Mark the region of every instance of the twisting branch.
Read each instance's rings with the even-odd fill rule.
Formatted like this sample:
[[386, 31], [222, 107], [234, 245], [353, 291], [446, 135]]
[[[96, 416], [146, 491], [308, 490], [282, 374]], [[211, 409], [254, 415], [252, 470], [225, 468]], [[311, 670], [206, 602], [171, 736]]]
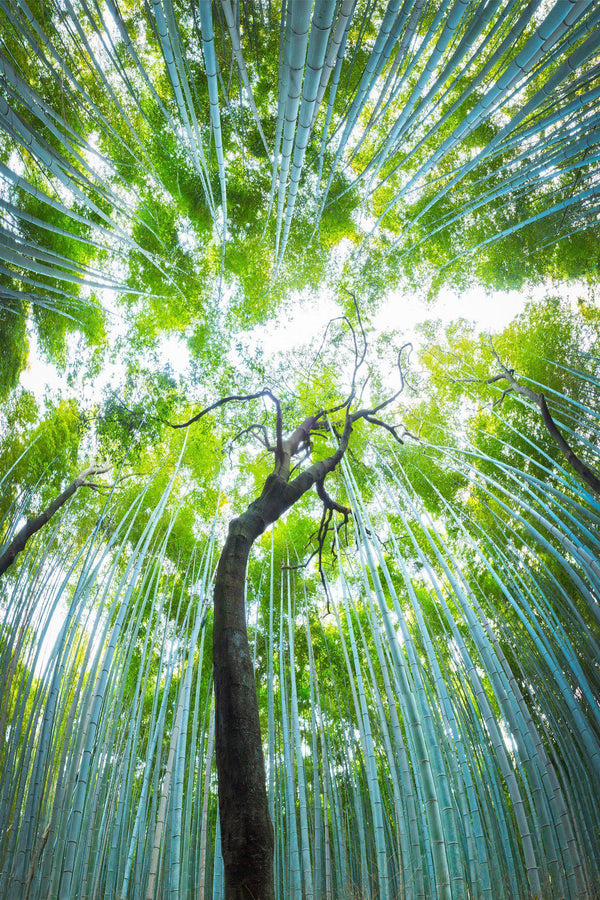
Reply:
[[[318, 555], [318, 569], [327, 599], [327, 607], [329, 612], [330, 597], [323, 569], [323, 550], [336, 513], [342, 516], [342, 520], [336, 527], [337, 533], [347, 525], [352, 513], [350, 509], [334, 500], [327, 492], [324, 485], [326, 476], [334, 470], [348, 448], [350, 437], [355, 423], [362, 419], [389, 432], [402, 445], [406, 435], [413, 437], [402, 425], [392, 425], [375, 415], [393, 403], [403, 391], [405, 384], [404, 374], [402, 368], [402, 353], [411, 344], [406, 344], [399, 350], [397, 361], [400, 378], [400, 387], [397, 391], [372, 408], [361, 408], [351, 412], [351, 403], [355, 396], [357, 373], [366, 355], [366, 338], [359, 318], [364, 344], [361, 352], [355, 338], [355, 365], [353, 374], [351, 391], [343, 403], [337, 405], [330, 410], [321, 410], [313, 417], [306, 420], [305, 425], [309, 423], [309, 435], [322, 436], [324, 432], [329, 432], [337, 442], [337, 449], [329, 458], [313, 465], [291, 482], [290, 488], [299, 487], [298, 497], [313, 484], [323, 505], [319, 527], [311, 536], [310, 541], [316, 539], [316, 547], [300, 567], [305, 567], [314, 557]], [[328, 417], [330, 413], [338, 412], [345, 408], [345, 416], [343, 426], [331, 421]], [[310, 477], [310, 482], [304, 487], [304, 482]], [[334, 544], [331, 551], [335, 553]], [[403, 433], [398, 432], [402, 427]]]
[[[408, 348], [412, 349], [412, 344], [409, 341], [402, 346], [398, 352], [397, 365], [400, 376], [400, 388], [393, 394], [388, 397], [372, 408], [364, 408], [359, 410], [352, 414], [353, 421], [363, 418], [371, 417], [372, 419], [378, 413], [389, 406], [400, 396], [403, 391], [405, 386], [405, 382], [401, 359], [403, 351]], [[378, 420], [375, 424], [381, 424]]]
[[493, 402], [493, 407], [501, 405], [507, 395], [513, 391], [513, 388], [509, 386], [509, 387], [503, 390], [501, 396]]
[[[356, 329], [346, 315], [336, 318], [346, 324], [352, 337], [354, 360], [349, 391], [342, 401], [327, 409], [323, 408], [306, 419], [284, 440], [281, 403], [269, 389], [247, 394], [231, 394], [214, 402], [183, 423], [164, 423], [173, 428], [188, 427], [204, 416], [224, 405], [235, 402], [247, 402], [267, 396], [276, 406], [276, 445], [271, 442], [267, 428], [261, 424], [255, 423], [237, 432], [234, 441], [247, 434], [256, 436], [265, 449], [274, 455], [274, 469], [266, 481], [261, 495], [248, 509], [248, 513], [255, 507], [260, 508], [261, 530], [277, 518], [314, 485], [322, 505], [322, 513], [319, 527], [311, 537], [316, 540], [316, 547], [302, 566], [318, 555], [320, 576], [330, 603], [323, 569], [323, 550], [336, 516], [342, 516], [336, 527], [337, 532], [346, 527], [352, 514], [350, 509], [332, 498], [325, 488], [325, 478], [335, 469], [347, 450], [354, 426], [361, 419], [388, 432], [401, 445], [409, 432], [402, 425], [386, 423], [380, 414], [400, 396], [406, 385], [402, 360], [404, 351], [412, 349], [412, 345], [408, 342], [399, 349], [396, 362], [400, 379], [399, 389], [374, 406], [360, 406], [368, 376], [359, 393], [359, 408], [351, 409], [357, 398], [360, 371], [367, 357], [368, 343], [356, 296], [353, 292], [347, 291], [353, 301], [358, 325]], [[295, 474], [311, 456], [313, 437], [332, 437], [338, 446], [329, 457], [313, 463]], [[343, 413], [342, 422], [332, 420], [336, 413]], [[324, 340], [332, 324], [334, 319], [326, 326]]]
[[173, 429], [179, 429], [188, 427], [196, 422], [212, 411], [224, 405], [234, 402], [247, 402], [256, 399], [267, 397], [272, 400], [276, 408], [277, 418], [277, 426], [278, 444], [281, 437], [282, 421], [281, 406], [278, 398], [267, 388], [252, 394], [238, 395], [231, 395], [221, 398], [205, 408], [188, 420], [182, 423], [172, 423], [167, 420], [161, 419], [162, 423]]
[[354, 355], [355, 359], [349, 394], [345, 401], [335, 409], [331, 410], [332, 413], [344, 408], [349, 408], [356, 395], [356, 385], [358, 374], [365, 360], [368, 347], [366, 336], [360, 313], [358, 304], [355, 293], [345, 288], [347, 294], [352, 298], [361, 335], [362, 349], [359, 351], [357, 339], [355, 331], [350, 322], [349, 325], [351, 331], [354, 347]]
[[397, 430], [400, 426], [404, 429], [404, 433], [406, 434], [406, 430], [403, 425], [398, 426], [396, 425], [390, 425], [382, 420], [370, 415], [365, 415], [365, 421], [382, 428], [388, 431], [400, 444], [404, 443], [403, 437], [398, 434]]
[[[323, 551], [333, 518], [334, 512], [341, 514], [343, 518], [336, 526], [335, 531], [338, 535], [343, 528], [347, 529], [348, 522], [352, 513], [351, 509], [339, 503], [332, 498], [325, 489], [323, 481], [317, 481], [316, 486], [316, 491], [323, 504], [323, 510], [320, 524], [317, 534], [317, 540], [318, 568], [321, 581], [326, 597], [327, 612], [330, 613], [330, 594], [326, 577], [323, 568]], [[331, 552], [335, 558], [335, 537], [331, 545]]]
[[351, 514], [351, 509], [343, 505], [334, 500], [327, 492], [324, 486], [324, 480], [320, 480], [315, 483], [316, 491], [319, 497], [323, 502], [325, 508], [339, 513], [343, 515], [345, 520], [344, 524], [346, 524]]
[[347, 289], [344, 290], [352, 297], [359, 327], [362, 346], [360, 350], [355, 329], [349, 319], [345, 316], [339, 317], [339, 319], [345, 321], [350, 331], [352, 337], [354, 349], [354, 364], [349, 393], [345, 399], [340, 403], [326, 410], [322, 410], [317, 414], [317, 418], [327, 415], [332, 415], [344, 409], [349, 409], [356, 395], [356, 389], [358, 374], [365, 360], [367, 352], [368, 346], [365, 330], [363, 325], [357, 300], [355, 294]]
[[547, 431], [571, 467], [592, 490], [600, 497], [600, 477], [577, 456], [573, 449], [567, 441], [550, 413], [545, 396], [542, 392], [536, 392], [517, 380], [514, 369], [509, 368], [504, 364], [490, 341], [491, 352], [502, 371], [485, 380], [484, 383], [491, 385], [503, 381], [508, 381], [508, 387], [504, 389], [501, 396], [495, 401], [494, 406], [500, 404], [508, 394], [512, 392], [524, 397], [539, 408], [545, 426]]
[[[309, 537], [308, 545], [316, 538], [316, 547], [302, 563], [295, 565], [283, 565], [282, 569], [295, 570], [306, 568], [313, 559], [318, 555], [318, 569], [321, 582], [325, 593], [328, 613], [330, 612], [330, 594], [323, 567], [323, 554], [325, 543], [331, 527], [334, 512], [342, 513], [343, 519], [335, 528], [337, 534], [344, 528], [346, 528], [350, 517], [352, 513], [350, 509], [334, 500], [327, 492], [322, 481], [317, 481], [315, 486], [318, 495], [323, 502], [321, 518], [318, 529]], [[331, 550], [335, 557], [335, 541], [332, 541]]]

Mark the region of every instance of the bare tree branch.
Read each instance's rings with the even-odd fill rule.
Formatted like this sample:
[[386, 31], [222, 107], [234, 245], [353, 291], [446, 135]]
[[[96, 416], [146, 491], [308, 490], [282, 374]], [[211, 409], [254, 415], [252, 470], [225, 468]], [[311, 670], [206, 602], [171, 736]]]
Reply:
[[272, 400], [276, 408], [277, 414], [277, 431], [279, 436], [281, 433], [281, 408], [279, 400], [269, 389], [264, 389], [253, 394], [237, 395], [231, 395], [221, 398], [202, 410], [184, 423], [172, 423], [167, 420], [161, 419], [162, 423], [173, 429], [179, 429], [188, 427], [214, 410], [226, 404], [234, 402], [247, 402], [256, 399], [267, 397]]
[[253, 424], [238, 432], [231, 440], [232, 444], [247, 434], [254, 433], [266, 450], [270, 452], [275, 452], [276, 448], [270, 443], [267, 427], [261, 424]]
[[[331, 530], [334, 512], [342, 513], [343, 521], [338, 524], [335, 529], [337, 534], [346, 526], [351, 515], [351, 510], [335, 501], [327, 492], [322, 481], [317, 481], [315, 486], [318, 494], [323, 503], [321, 518], [318, 529], [309, 537], [308, 545], [316, 538], [316, 547], [302, 563], [295, 566], [285, 566], [286, 569], [295, 569], [306, 568], [316, 555], [318, 559], [318, 569], [321, 582], [325, 593], [328, 613], [330, 612], [330, 594], [323, 566], [323, 552], [327, 538]], [[332, 553], [335, 557], [335, 542], [333, 539], [331, 549]]]
[[[347, 325], [352, 337], [354, 360], [349, 391], [343, 401], [327, 409], [321, 409], [304, 420], [287, 438], [283, 438], [283, 419], [281, 405], [277, 397], [268, 389], [248, 394], [233, 394], [215, 401], [184, 423], [164, 423], [174, 428], [188, 427], [207, 414], [228, 403], [245, 402], [267, 397], [276, 405], [277, 444], [273, 447], [265, 426], [255, 423], [239, 431], [232, 440], [236, 441], [245, 434], [255, 434], [265, 448], [275, 456], [275, 467], [266, 481], [261, 496], [250, 506], [259, 505], [265, 525], [276, 519], [314, 485], [323, 506], [320, 524], [314, 535], [318, 546], [309, 559], [318, 554], [321, 578], [326, 588], [322, 567], [324, 546], [336, 515], [341, 516], [341, 522], [336, 526], [337, 533], [348, 524], [352, 511], [331, 497], [324, 487], [326, 476], [334, 471], [347, 449], [354, 425], [362, 419], [389, 432], [401, 445], [408, 432], [400, 425], [388, 424], [378, 414], [392, 404], [404, 390], [405, 382], [402, 360], [403, 351], [413, 349], [410, 343], [404, 344], [398, 351], [396, 360], [401, 382], [398, 390], [372, 407], [361, 407], [352, 411], [352, 405], [356, 398], [359, 374], [367, 355], [368, 343], [356, 296], [353, 292], [347, 291], [353, 300], [358, 326], [357, 330], [345, 315], [331, 320], [326, 327], [324, 341], [333, 321], [343, 321]], [[311, 436], [325, 437], [332, 436], [337, 445], [335, 450], [326, 458], [313, 463], [295, 474], [312, 452]], [[331, 421], [329, 417], [343, 411], [343, 423]], [[273, 511], [267, 511], [267, 500], [273, 496]], [[367, 376], [360, 392], [361, 400], [369, 376]], [[291, 460], [297, 460], [293, 468]]]
[[502, 402], [508, 393], [513, 392], [527, 399], [539, 409], [546, 429], [571, 467], [596, 494], [600, 496], [600, 478], [596, 472], [589, 467], [579, 458], [562, 433], [550, 412], [544, 394], [531, 389], [517, 380], [514, 369], [510, 369], [502, 362], [491, 341], [490, 342], [491, 351], [502, 372], [488, 378], [484, 383], [491, 385], [503, 380], [507, 381], [509, 386], [502, 392], [502, 396], [494, 402], [494, 406]]
[[501, 396], [494, 401], [493, 406], [494, 407], [501, 405], [506, 396], [514, 390], [512, 386], [510, 386], [503, 390]]
[[389, 425], [380, 419], [370, 415], [365, 415], [365, 421], [382, 428], [388, 431], [398, 442], [398, 443], [403, 444], [404, 442], [403, 438], [397, 433], [397, 428], [402, 426]]

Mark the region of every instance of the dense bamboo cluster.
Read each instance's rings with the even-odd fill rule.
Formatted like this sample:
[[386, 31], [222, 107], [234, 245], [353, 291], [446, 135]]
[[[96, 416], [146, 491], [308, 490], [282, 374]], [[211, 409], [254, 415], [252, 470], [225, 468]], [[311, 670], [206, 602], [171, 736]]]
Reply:
[[[600, 569], [598, 313], [594, 296], [552, 300], [550, 280], [597, 279], [600, 139], [600, 4], [593, 0], [208, 0], [0, 0], [0, 467], [0, 612], [0, 896], [18, 900], [223, 898], [231, 833], [219, 823], [217, 763], [244, 729], [260, 786], [260, 847], [279, 899], [588, 900], [600, 892], [600, 712]], [[400, 286], [423, 298], [449, 286], [519, 287], [543, 282], [547, 301], [505, 336], [501, 353], [453, 325], [444, 349], [430, 350], [421, 398], [404, 396], [406, 336], [377, 333], [375, 310]], [[264, 326], [303, 310], [306, 295], [336, 309], [316, 346], [276, 359]], [[215, 680], [211, 647], [227, 645], [234, 593], [237, 636], [244, 636], [244, 685], [224, 722], [219, 699], [238, 684], [235, 652]], [[26, 388], [28, 357], [53, 364], [61, 385]], [[383, 358], [394, 347], [402, 388], [391, 392]], [[324, 511], [311, 528], [313, 487]], [[234, 783], [232, 808], [248, 807]], [[282, 418], [297, 428], [284, 441]], [[341, 498], [326, 493], [326, 475]]]
[[[267, 538], [248, 575], [250, 633], [261, 701], [269, 803], [275, 830], [275, 884], [278, 897], [591, 897], [598, 879], [596, 790], [600, 769], [597, 669], [600, 517], [598, 502], [565, 471], [542, 479], [543, 472], [520, 470], [470, 449], [427, 447], [486, 494], [497, 525], [483, 534], [465, 507], [447, 502], [443, 523], [432, 518], [407, 479], [398, 444], [382, 444], [371, 477], [376, 489], [366, 501], [348, 460], [341, 463], [355, 522], [354, 546], [337, 545], [338, 563], [329, 578], [330, 613], [322, 593], [290, 566], [298, 552], [289, 544], [287, 520]], [[5, 896], [223, 897], [215, 770], [209, 599], [215, 562], [216, 520], [182, 581], [164, 562], [165, 533], [157, 527], [168, 506], [169, 487], [132, 549], [126, 542], [133, 517], [145, 514], [144, 498], [120, 521], [107, 545], [97, 530], [77, 552], [57, 555], [54, 534], [36, 540], [14, 579], [3, 588], [2, 720], [6, 738], [1, 752], [1, 889]], [[598, 413], [560, 398], [562, 428], [585, 412], [589, 435], [598, 433]], [[593, 441], [584, 452], [599, 458]], [[597, 393], [600, 383], [587, 373]]]
[[[164, 275], [163, 250], [152, 207], [158, 198], [182, 201], [192, 181], [223, 245], [241, 240], [244, 224], [228, 202], [228, 187], [262, 197], [253, 210], [258, 229], [273, 239], [273, 267], [280, 268], [291, 233], [310, 209], [313, 244], [319, 227], [329, 245], [327, 219], [344, 217], [343, 204], [365, 211], [367, 224], [357, 236], [378, 235], [417, 262], [425, 243], [456, 233], [446, 265], [524, 228], [531, 251], [593, 227], [598, 210], [599, 79], [600, 13], [594, 0], [547, 4], [517, 0], [430, 3], [305, 0], [243, 4], [201, 2], [189, 13], [170, 0], [157, 0], [140, 13], [112, 0], [103, 6], [78, 0], [54, 16], [20, 2], [1, 5], [0, 123], [15, 153], [2, 153], [0, 177], [9, 195], [1, 199], [3, 239], [0, 252], [7, 274], [23, 281], [22, 292], [9, 283], [2, 288], [5, 301], [21, 299], [71, 316], [86, 299], [79, 287], [127, 291], [133, 299], [140, 287], [119, 277], [119, 258], [134, 251]], [[83, 256], [53, 249], [51, 241], [60, 234], [87, 248]], [[170, 172], [155, 153], [162, 136], [172, 147]], [[93, 264], [96, 252], [113, 260], [110, 268]], [[238, 92], [226, 72], [235, 68]], [[200, 47], [203, 70], [198, 76]]]

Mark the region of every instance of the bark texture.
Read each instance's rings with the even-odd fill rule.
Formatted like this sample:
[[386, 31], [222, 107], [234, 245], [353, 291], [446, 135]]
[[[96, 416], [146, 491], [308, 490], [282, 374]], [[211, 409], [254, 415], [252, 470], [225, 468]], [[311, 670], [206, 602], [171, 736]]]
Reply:
[[564, 437], [556, 424], [549, 411], [545, 398], [543, 394], [539, 394], [539, 405], [543, 420], [548, 431], [572, 468], [596, 495], [600, 496], [600, 479], [595, 472], [582, 461], [576, 454]]
[[273, 864], [274, 834], [268, 811], [264, 763], [257, 696], [245, 618], [244, 590], [247, 562], [252, 542], [242, 516], [231, 523], [229, 535], [219, 561], [215, 589], [215, 606], [213, 648], [216, 728], [216, 755], [218, 775], [222, 851], [225, 871], [225, 896], [230, 900], [241, 898], [273, 898]]
[[253, 898], [263, 900], [274, 898], [274, 876], [273, 871], [274, 833], [268, 810], [264, 760], [254, 670], [247, 632], [244, 595], [247, 565], [251, 548], [256, 538], [286, 509], [285, 492], [286, 483], [272, 475], [262, 496], [230, 524], [228, 537], [218, 562], [214, 598], [213, 658], [215, 693], [216, 742], [221, 837], [225, 874], [225, 895], [228, 900]]

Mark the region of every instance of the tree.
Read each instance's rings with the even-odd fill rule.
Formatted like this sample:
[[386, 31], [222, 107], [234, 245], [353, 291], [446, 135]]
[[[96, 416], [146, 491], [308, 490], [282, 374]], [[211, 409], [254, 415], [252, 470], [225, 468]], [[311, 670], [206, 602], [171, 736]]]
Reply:
[[[315, 485], [324, 508], [319, 537], [319, 550], [326, 539], [333, 512], [341, 513], [346, 523], [351, 511], [331, 498], [325, 488], [325, 479], [339, 464], [349, 445], [354, 426], [361, 420], [395, 431], [378, 418], [378, 414], [397, 399], [400, 391], [371, 407], [353, 408], [367, 351], [366, 337], [361, 323], [361, 348], [352, 329], [355, 357], [351, 388], [347, 398], [330, 409], [321, 409], [308, 417], [284, 440], [281, 403], [269, 390], [244, 397], [228, 397], [216, 402], [179, 427], [187, 427], [223, 403], [254, 400], [267, 395], [278, 411], [274, 444], [265, 433], [263, 439], [266, 449], [273, 454], [275, 465], [260, 494], [229, 526], [229, 532], [217, 566], [214, 591], [213, 657], [215, 690], [216, 756], [219, 779], [219, 807], [227, 897], [274, 897], [273, 868], [273, 826], [269, 816], [255, 677], [247, 634], [245, 599], [245, 583], [249, 554], [256, 539]], [[309, 455], [313, 437], [329, 431], [338, 445], [330, 455], [313, 463], [290, 480], [294, 459]], [[341, 414], [344, 418], [341, 426], [331, 427], [327, 417]], [[261, 432], [261, 426], [249, 426]]]
[[519, 382], [516, 377], [513, 369], [508, 369], [500, 360], [497, 354], [493, 351], [496, 360], [501, 370], [500, 374], [491, 376], [487, 380], [487, 384], [494, 384], [504, 380], [509, 385], [503, 392], [501, 400], [511, 391], [523, 396], [538, 406], [547, 431], [563, 454], [571, 467], [596, 494], [600, 494], [600, 480], [594, 471], [587, 466], [576, 454], [563, 435], [551, 414], [545, 397], [543, 393], [536, 392]]
[[[587, 406], [590, 400], [585, 381], [557, 368], [559, 354], [578, 359], [582, 372], [589, 365], [594, 366], [593, 356], [588, 361], [583, 354], [597, 342], [597, 321], [593, 310], [585, 316], [585, 304], [580, 302], [575, 314], [566, 300], [550, 297], [544, 300], [529, 304], [519, 318], [498, 337], [473, 335], [467, 322], [458, 323], [454, 330], [447, 330], [445, 345], [437, 345], [424, 352], [424, 361], [438, 390], [445, 395], [457, 395], [472, 388], [483, 403], [487, 400], [485, 387], [489, 385], [493, 415], [482, 410], [481, 432], [490, 435], [495, 431], [493, 420], [513, 394], [529, 402], [512, 407], [509, 417], [522, 432], [546, 450], [548, 435], [571, 468], [593, 492], [597, 493], [599, 482], [594, 470], [585, 461], [585, 433], [578, 434], [576, 423], [568, 414], [563, 427], [559, 421], [565, 414], [564, 404], [578, 401]], [[532, 405], [537, 409], [546, 435], [541, 435], [528, 411]], [[501, 353], [510, 354], [508, 366], [498, 352], [496, 347], [502, 347]], [[545, 347], [547, 356], [539, 354], [541, 345]], [[573, 448], [581, 445], [579, 453]], [[532, 426], [526, 426], [529, 417]]]

